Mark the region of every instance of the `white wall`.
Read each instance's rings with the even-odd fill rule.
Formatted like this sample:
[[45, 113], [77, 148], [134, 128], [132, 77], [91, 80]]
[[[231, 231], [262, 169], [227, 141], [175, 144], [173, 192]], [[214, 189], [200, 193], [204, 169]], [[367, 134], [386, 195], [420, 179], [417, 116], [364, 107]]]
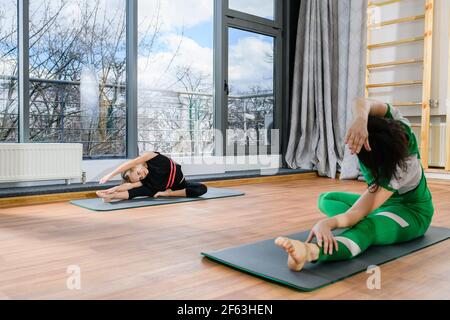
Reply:
[[[448, 97], [448, 68], [449, 46], [449, 30], [450, 0], [435, 0], [434, 22], [433, 57], [432, 80], [432, 99], [439, 101], [439, 108], [433, 108], [431, 112], [432, 116], [446, 115], [446, 101]], [[424, 19], [418, 21], [387, 26], [371, 31], [371, 43], [384, 42], [424, 35]], [[399, 66], [371, 71], [370, 83], [378, 83], [411, 80], [422, 80], [423, 74], [423, 64]], [[377, 22], [423, 14], [424, 10], [425, 0], [406, 0], [401, 2], [377, 8], [374, 12], [374, 18]], [[423, 57], [423, 41], [416, 42], [416, 43], [373, 50], [370, 59], [371, 63], [390, 61], [402, 59]], [[422, 86], [413, 86], [375, 89], [370, 90], [372, 97], [385, 101], [393, 101], [410, 102], [422, 100]], [[421, 107], [401, 107], [403, 115], [418, 118], [421, 114]], [[417, 122], [416, 118], [411, 119]]]

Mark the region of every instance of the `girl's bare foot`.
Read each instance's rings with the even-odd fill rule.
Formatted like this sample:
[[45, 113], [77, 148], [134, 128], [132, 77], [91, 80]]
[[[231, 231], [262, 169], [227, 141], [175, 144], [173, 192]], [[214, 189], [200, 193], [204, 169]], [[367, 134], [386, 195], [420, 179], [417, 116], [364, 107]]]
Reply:
[[113, 198], [111, 194], [109, 194], [104, 190], [99, 190], [101, 191], [97, 191], [96, 193], [99, 198], [102, 198], [105, 203], [107, 203], [111, 202]]
[[291, 239], [284, 237], [280, 237], [275, 240], [275, 244], [283, 248], [289, 255], [288, 260], [288, 266], [291, 270], [296, 271], [300, 271], [303, 267], [305, 263], [317, 260], [319, 256], [319, 248], [316, 244], [308, 243], [304, 243], [300, 241]]

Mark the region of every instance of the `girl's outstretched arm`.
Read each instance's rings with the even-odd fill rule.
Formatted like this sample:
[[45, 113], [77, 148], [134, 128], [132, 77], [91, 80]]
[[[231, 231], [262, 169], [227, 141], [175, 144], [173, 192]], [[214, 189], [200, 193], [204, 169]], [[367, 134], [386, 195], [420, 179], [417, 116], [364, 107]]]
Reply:
[[143, 184], [139, 181], [140, 182], [132, 183], [125, 183], [121, 185], [111, 188], [107, 190], [101, 190], [96, 192], [97, 196], [101, 198], [106, 202], [109, 202], [113, 200], [125, 200], [129, 199], [129, 195], [128, 191], [129, 191], [136, 188], [142, 187]]
[[101, 179], [99, 183], [104, 184], [117, 175], [122, 173], [123, 172], [141, 164], [143, 164], [152, 159], [159, 155], [158, 154], [154, 152], [148, 152], [135, 159], [131, 160], [128, 161], [120, 165], [119, 167], [109, 174], [108, 174]]
[[120, 185], [109, 189], [104, 191], [105, 193], [110, 194], [117, 192], [121, 192], [128, 191], [132, 189], [140, 187], [143, 185], [141, 181], [134, 183], [124, 183]]
[[315, 236], [319, 247], [324, 247], [325, 252], [332, 254], [333, 252], [333, 248], [338, 251], [338, 245], [331, 231], [340, 228], [349, 228], [355, 225], [372, 212], [378, 208], [392, 196], [393, 192], [383, 188], [379, 187], [376, 192], [372, 192], [368, 189], [346, 213], [329, 218], [321, 220], [313, 227], [306, 241], [308, 242], [312, 241]]

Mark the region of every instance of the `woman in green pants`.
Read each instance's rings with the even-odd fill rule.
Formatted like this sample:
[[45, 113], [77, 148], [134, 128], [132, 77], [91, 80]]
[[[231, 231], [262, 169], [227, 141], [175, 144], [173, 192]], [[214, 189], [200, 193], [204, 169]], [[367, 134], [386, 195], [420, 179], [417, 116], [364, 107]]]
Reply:
[[[431, 194], [428, 188], [421, 162], [416, 138], [412, 131], [408, 121], [391, 105], [368, 99], [359, 99], [355, 101], [354, 114], [354, 121], [346, 136], [346, 143], [353, 154], [357, 154], [362, 172], [369, 187], [362, 195], [340, 192], [331, 192], [320, 195], [318, 203], [319, 208], [328, 218], [319, 221], [312, 229], [306, 242], [298, 241], [283, 237], [277, 238], [275, 243], [288, 253], [288, 267], [299, 272], [306, 262], [320, 262], [353, 259], [372, 245], [388, 245], [408, 241], [424, 235], [430, 225], [434, 211]], [[332, 229], [343, 228], [347, 230], [337, 236], [332, 235]], [[315, 237], [317, 242], [311, 242]]]

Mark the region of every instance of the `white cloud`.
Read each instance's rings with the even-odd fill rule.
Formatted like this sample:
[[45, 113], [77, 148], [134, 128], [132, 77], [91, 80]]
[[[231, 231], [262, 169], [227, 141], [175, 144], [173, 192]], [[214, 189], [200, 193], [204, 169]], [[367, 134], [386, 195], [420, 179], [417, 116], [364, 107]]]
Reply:
[[[212, 22], [213, 16], [213, 0], [139, 0], [138, 6], [139, 24], [139, 32], [144, 32], [149, 28], [151, 34], [155, 29], [156, 24], [158, 28], [158, 36], [156, 41], [153, 45], [152, 52], [149, 57], [143, 56], [147, 53], [142, 50], [138, 62], [140, 87], [167, 89], [167, 86], [172, 85], [176, 82], [177, 67], [188, 67], [196, 74], [206, 77], [208, 82], [212, 83], [213, 63], [213, 57], [212, 42], [205, 47], [199, 44], [197, 39], [192, 39], [186, 36], [182, 37], [182, 29], [194, 27], [205, 22]], [[170, 89], [181, 89], [177, 86]]]
[[232, 9], [262, 17], [273, 18], [274, 12], [274, 2], [279, 0], [229, 0], [229, 7]]
[[154, 22], [157, 17], [159, 18], [160, 26], [162, 32], [170, 32], [177, 28], [185, 27], [186, 28], [192, 27], [203, 22], [209, 21], [212, 19], [213, 7], [213, 0], [140, 0], [138, 4], [138, 17], [139, 25], [144, 27], [148, 24]]
[[182, 38], [178, 35], [172, 33], [163, 36], [160, 40], [164, 45], [165, 50], [158, 52], [152, 53], [149, 58], [140, 55], [138, 62], [139, 74], [139, 86], [141, 87], [165, 89], [165, 86], [170, 85], [176, 82], [176, 72], [178, 67], [188, 66], [195, 74], [200, 74], [212, 82], [213, 62], [213, 53], [212, 48], [204, 47], [200, 46], [195, 40], [185, 37]]
[[93, 18], [89, 15], [95, 11], [94, 10], [98, 3], [98, 9], [95, 16], [97, 25], [100, 25], [105, 20], [115, 19], [118, 23], [120, 19], [125, 18], [125, 10], [126, 4], [124, 0], [49, 0], [36, 0], [34, 1], [30, 1], [30, 20], [32, 25], [40, 26], [43, 24], [43, 20], [55, 14], [60, 10], [60, 12], [57, 18], [57, 24], [62, 27], [77, 28], [83, 23], [82, 18], [84, 15]]
[[[17, 11], [16, 0], [0, 0], [0, 18], [9, 19], [15, 17]], [[0, 20], [2, 21], [3, 24], [4, 22], [4, 20]]]
[[273, 64], [270, 57], [273, 57], [273, 44], [270, 43], [259, 38], [249, 36], [251, 37], [240, 38], [237, 43], [229, 47], [229, 82], [232, 87], [233, 91], [247, 91], [250, 87], [258, 85], [266, 89], [273, 89]]
[[[139, 71], [139, 84], [140, 88], [152, 88], [167, 89], [167, 86], [176, 82], [176, 76], [177, 66], [189, 66], [193, 72], [209, 77], [209, 81], [212, 82], [213, 66], [213, 52], [211, 48], [201, 47], [195, 40], [184, 37], [180, 43], [180, 36], [175, 34], [168, 34], [161, 38], [165, 50], [151, 54], [149, 59], [143, 56], [139, 57], [138, 65]], [[229, 51], [229, 81], [234, 92], [248, 92], [251, 87], [257, 86], [271, 90], [273, 89], [273, 65], [271, 58], [273, 55], [273, 44], [255, 36], [247, 36], [249, 37], [240, 38], [235, 45], [230, 46]], [[180, 44], [180, 48], [176, 56], [173, 55]], [[180, 87], [174, 87], [173, 89], [180, 89]], [[171, 68], [167, 68], [171, 63]]]

